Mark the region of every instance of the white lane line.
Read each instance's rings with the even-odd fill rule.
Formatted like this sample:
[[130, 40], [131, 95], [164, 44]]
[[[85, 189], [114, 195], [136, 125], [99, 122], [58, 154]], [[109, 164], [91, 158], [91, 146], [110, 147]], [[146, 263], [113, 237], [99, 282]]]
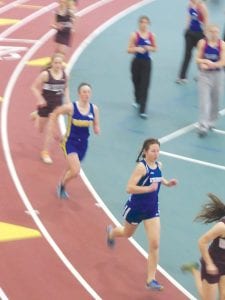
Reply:
[[0, 34], [0, 41], [2, 40], [20, 28], [30, 22], [44, 14], [49, 12], [51, 10], [57, 7], [59, 5], [55, 2], [52, 3], [52, 4], [45, 6], [37, 11], [31, 14], [24, 18], [14, 25], [11, 26], [4, 31]]
[[75, 14], [80, 17], [81, 17], [87, 14], [88, 13], [89, 13], [98, 8], [115, 0], [106, 0], [104, 1], [99, 1], [85, 8], [81, 11], [79, 11]]
[[177, 130], [174, 132], [163, 137], [159, 139], [160, 143], [163, 144], [174, 139], [178, 138], [178, 137], [183, 135], [191, 131], [196, 127], [197, 123], [192, 123], [194, 124], [191, 124], [182, 128]]
[[[140, 8], [141, 7], [151, 3], [156, 0], [143, 0], [138, 3], [119, 13], [104, 23], [93, 31], [80, 45], [76, 50], [70, 60], [68, 64], [67, 71], [69, 73], [81, 55], [85, 50], [89, 44], [105, 30], [112, 25], [130, 13]], [[111, 212], [97, 193], [86, 176], [82, 169], [80, 173], [82, 179], [89, 190], [97, 202], [99, 206], [103, 209], [107, 216], [111, 219], [113, 223], [118, 226], [122, 225], [119, 222]], [[170, 275], [160, 266], [158, 265], [157, 270], [165, 277], [179, 290], [186, 296], [187, 296], [189, 300], [198, 300], [181, 285]], [[128, 239], [138, 251], [147, 259], [148, 255], [146, 251], [132, 238]], [[60, 120], [60, 126], [62, 133], [66, 133], [66, 128], [65, 123], [63, 117]]]
[[17, 43], [33, 44], [37, 42], [39, 40], [27, 39], [22, 39], [18, 38], [20, 39], [14, 38], [3, 38], [1, 39], [0, 40], [0, 41], [8, 43], [15, 43], [19, 44]]
[[6, 295], [2, 288], [0, 288], [0, 300], [9, 300], [9, 299]]
[[[15, 69], [10, 79], [6, 88], [4, 96], [4, 100], [1, 112], [1, 131], [3, 150], [4, 154], [10, 174], [18, 192], [20, 197], [40, 231], [55, 252], [64, 264], [73, 275], [92, 297], [97, 300], [101, 300], [101, 298], [86, 281], [78, 271], [74, 267], [61, 250], [55, 242], [37, 215], [28, 198], [22, 186], [16, 171], [13, 161], [9, 145], [8, 136], [7, 123], [9, 104], [13, 89], [21, 73], [27, 62], [42, 45], [50, 39], [55, 32], [55, 29], [50, 30], [31, 47], [21, 60]], [[98, 1], [106, 3], [108, 0], [102, 0]], [[79, 12], [82, 13], [82, 11]]]
[[3, 6], [3, 7], [0, 8], [0, 14], [4, 13], [9, 10], [15, 7], [18, 7], [16, 6], [27, 2], [30, 0], [17, 0], [15, 1], [14, 1], [8, 4]]
[[[198, 122], [196, 122], [181, 128], [159, 139], [160, 143], [163, 144], [164, 144], [185, 134], [191, 131], [196, 128], [197, 128]], [[225, 109], [223, 109], [219, 111], [219, 115], [223, 117], [224, 115], [225, 117]], [[213, 129], [214, 132], [224, 134], [223, 131], [217, 129]]]
[[225, 135], [225, 131], [217, 129], [212, 129], [213, 132], [220, 134]]
[[160, 151], [160, 155], [162, 155], [170, 157], [181, 160], [197, 164], [213, 168], [218, 169], [225, 171], [225, 166], [212, 163], [195, 159], [188, 157], [164, 151]]

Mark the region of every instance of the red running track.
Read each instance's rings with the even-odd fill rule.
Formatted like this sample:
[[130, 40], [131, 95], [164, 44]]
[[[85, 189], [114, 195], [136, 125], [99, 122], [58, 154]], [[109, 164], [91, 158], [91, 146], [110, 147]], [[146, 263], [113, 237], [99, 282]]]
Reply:
[[[48, 167], [40, 162], [39, 155], [41, 144], [41, 140], [29, 119], [29, 113], [35, 108], [35, 102], [29, 88], [38, 72], [37, 68], [24, 66], [18, 76], [11, 89], [7, 88], [9, 80], [15, 69], [21, 61], [11, 61], [1, 60], [0, 96], [9, 91], [9, 106], [7, 124], [9, 146], [16, 172], [27, 197], [34, 208], [40, 212], [39, 218], [48, 232], [70, 262], [99, 296], [99, 298], [112, 300], [160, 299], [182, 300], [188, 298], [159, 273], [158, 277], [163, 283], [166, 290], [162, 293], [155, 293], [145, 290], [144, 285], [146, 273], [146, 259], [126, 240], [120, 240], [114, 252], [108, 249], [105, 242], [105, 226], [111, 222], [102, 209], [96, 205], [96, 201], [80, 178], [70, 185], [69, 192], [72, 200], [64, 202], [57, 200], [55, 193], [55, 187], [63, 169], [65, 162], [59, 146], [55, 145], [53, 151], [54, 164]], [[0, 267], [1, 271], [0, 286], [10, 299], [34, 300], [47, 299], [89, 299], [94, 298], [79, 282], [59, 258], [44, 236], [42, 238], [0, 243]], [[39, 229], [31, 217], [25, 213], [25, 207], [10, 175], [1, 144], [0, 153], [0, 168], [1, 172], [0, 191], [0, 220], [2, 221]], [[96, 28], [113, 16], [130, 6], [141, 1], [133, 0], [115, 0], [105, 4], [80, 18], [76, 34], [68, 58], [84, 39]], [[49, 11], [16, 30], [6, 38], [15, 39], [29, 39], [38, 40], [48, 31], [53, 13]], [[36, 11], [26, 7], [19, 7], [2, 14], [0, 18], [10, 18], [21, 19]], [[46, 56], [50, 56], [54, 49], [52, 37], [31, 55], [31, 59]], [[52, 3], [48, 0], [32, 0], [25, 3], [31, 5], [48, 5]], [[32, 44], [10, 42], [10, 45], [27, 47], [25, 54], [29, 54]], [[98, 1], [82, 0], [80, 10]], [[1, 41], [0, 46], [9, 44], [9, 42]], [[7, 27], [3, 26], [0, 36]], [[13, 1], [3, 1], [5, 5]]]

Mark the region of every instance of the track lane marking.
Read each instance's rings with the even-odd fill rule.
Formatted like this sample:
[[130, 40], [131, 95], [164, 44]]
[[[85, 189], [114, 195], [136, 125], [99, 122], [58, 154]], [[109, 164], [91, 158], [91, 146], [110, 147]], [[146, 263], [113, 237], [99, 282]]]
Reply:
[[176, 154], [164, 151], [160, 151], [160, 155], [162, 155], [173, 158], [180, 160], [181, 160], [197, 164], [213, 168], [218, 169], [225, 171], [225, 167], [224, 165], [220, 165], [212, 163], [205, 161], [203, 161], [195, 159], [189, 157]]
[[25, 3], [29, 1], [30, 0], [18, 0], [14, 1], [8, 4], [3, 6], [3, 7], [0, 8], [0, 14], [1, 14], [7, 11], [16, 7], [17, 5]]
[[24, 18], [14, 25], [11, 26], [4, 31], [0, 34], [0, 41], [12, 34], [14, 32], [35, 19], [47, 13], [52, 10], [58, 6], [58, 3], [54, 2], [51, 4], [46, 6], [31, 14]]

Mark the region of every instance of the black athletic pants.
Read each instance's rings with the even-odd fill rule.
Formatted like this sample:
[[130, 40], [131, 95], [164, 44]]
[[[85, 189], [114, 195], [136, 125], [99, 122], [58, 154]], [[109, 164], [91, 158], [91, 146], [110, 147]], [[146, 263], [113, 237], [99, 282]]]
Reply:
[[202, 32], [196, 32], [188, 30], [185, 33], [185, 50], [184, 57], [182, 65], [180, 72], [179, 78], [183, 79], [188, 77], [186, 75], [190, 60], [192, 55], [192, 51], [194, 47], [196, 47], [197, 44], [200, 39], [204, 38], [204, 36]]
[[134, 58], [131, 65], [132, 81], [133, 81], [135, 98], [136, 102], [140, 105], [140, 113], [145, 113], [148, 94], [148, 90], [150, 82], [151, 72], [152, 66], [151, 59], [148, 59]]

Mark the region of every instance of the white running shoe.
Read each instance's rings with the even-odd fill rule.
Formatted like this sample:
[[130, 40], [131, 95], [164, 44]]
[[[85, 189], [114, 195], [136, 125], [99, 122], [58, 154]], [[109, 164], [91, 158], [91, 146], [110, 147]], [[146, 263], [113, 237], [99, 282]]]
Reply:
[[44, 150], [42, 151], [40, 157], [41, 155], [41, 160], [46, 164], [52, 164], [53, 162], [53, 161], [50, 156], [48, 152], [49, 151]]

